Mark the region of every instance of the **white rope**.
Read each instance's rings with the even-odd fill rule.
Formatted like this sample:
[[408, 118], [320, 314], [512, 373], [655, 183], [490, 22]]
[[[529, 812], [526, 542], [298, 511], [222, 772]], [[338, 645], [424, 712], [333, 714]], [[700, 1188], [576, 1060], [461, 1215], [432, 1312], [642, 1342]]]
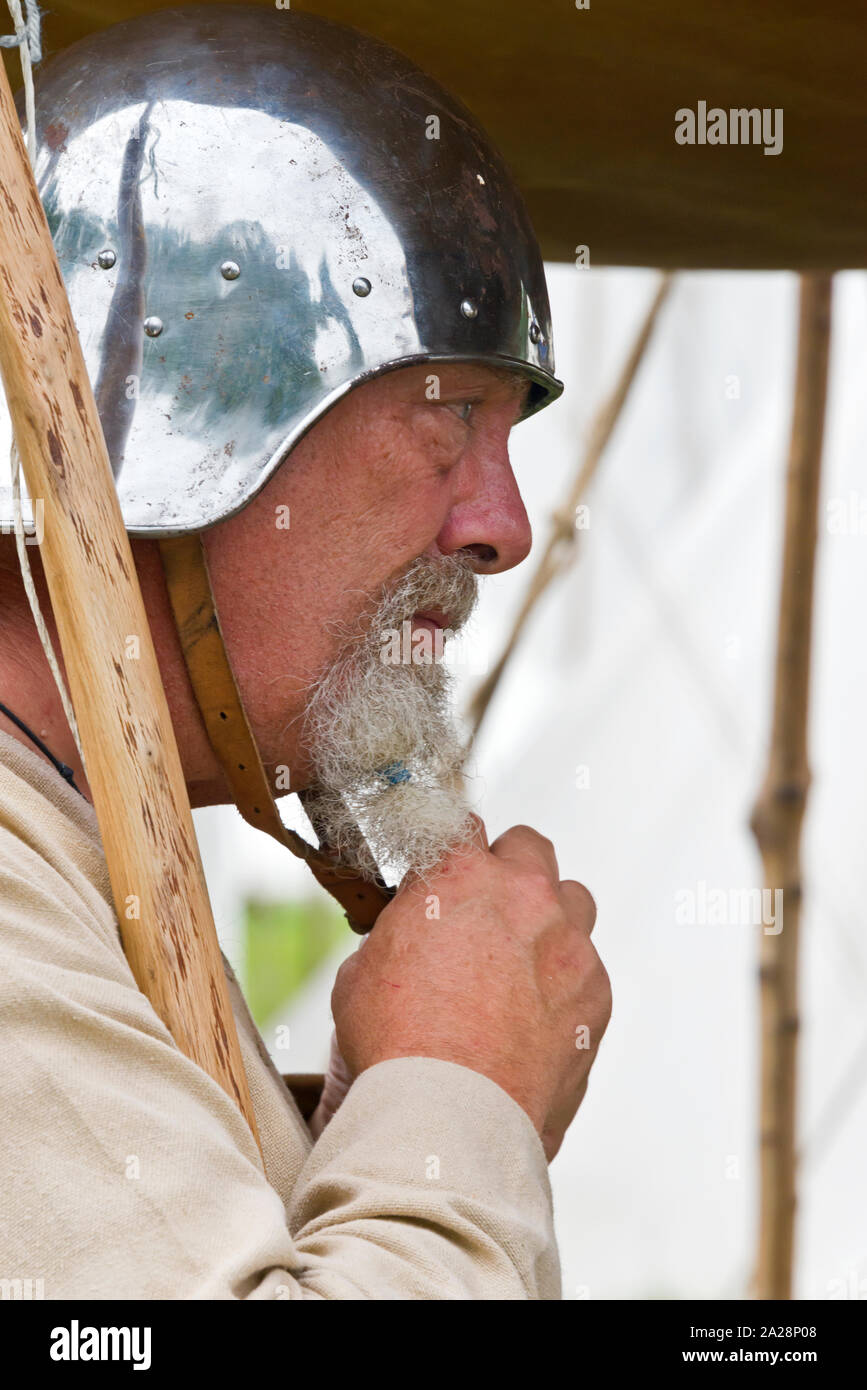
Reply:
[[7, 47], [26, 46], [29, 58], [34, 65], [41, 60], [41, 14], [38, 5], [30, 0], [25, 0], [26, 18], [22, 18], [20, 4], [10, 1], [9, 7], [16, 30], [15, 35], [0, 35], [0, 46]]
[[[21, 500], [20, 456], [17, 444], [13, 439], [10, 459], [11, 467], [15, 538], [23, 584], [41, 643], [59, 693], [62, 706], [83, 764], [84, 758], [76, 718], [41, 608], [27, 551]], [[26, 20], [22, 12], [20, 0], [6, 0], [15, 28], [15, 35], [0, 35], [0, 47], [18, 46], [25, 89], [26, 145], [31, 165], [35, 165], [36, 154], [35, 99], [32, 66], [41, 59], [41, 16], [37, 5], [30, 0], [25, 0]]]

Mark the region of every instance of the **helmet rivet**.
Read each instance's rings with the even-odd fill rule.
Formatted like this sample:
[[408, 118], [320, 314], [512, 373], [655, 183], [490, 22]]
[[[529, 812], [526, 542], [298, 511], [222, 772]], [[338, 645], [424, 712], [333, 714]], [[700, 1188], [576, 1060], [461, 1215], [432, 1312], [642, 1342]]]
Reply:
[[463, 316], [469, 319], [477, 318], [478, 310], [477, 304], [472, 300], [468, 298], [461, 301], [460, 309]]
[[147, 336], [152, 338], [156, 338], [162, 333], [164, 325], [162, 320], [156, 316], [149, 316], [144, 321], [144, 331]]
[[538, 323], [534, 321], [530, 324], [529, 335], [531, 340], [534, 344], [538, 344], [542, 338], [542, 332]]
[[225, 260], [220, 267], [220, 272], [223, 278], [229, 281], [237, 279], [241, 274], [240, 266], [235, 262], [231, 260]]
[[103, 269], [110, 269], [115, 265], [117, 257], [115, 251], [109, 248], [107, 248], [99, 252], [97, 259], [99, 266]]
[[371, 282], [365, 277], [359, 276], [353, 281], [352, 288], [354, 293], [360, 297], [365, 297], [369, 295], [371, 291]]

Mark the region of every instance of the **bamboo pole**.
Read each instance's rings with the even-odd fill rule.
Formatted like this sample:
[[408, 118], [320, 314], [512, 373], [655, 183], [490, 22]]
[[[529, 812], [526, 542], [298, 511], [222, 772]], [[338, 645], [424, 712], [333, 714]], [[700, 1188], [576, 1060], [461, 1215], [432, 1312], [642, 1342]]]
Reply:
[[177, 747], [128, 538], [125, 531], [97, 410], [55, 252], [22, 138], [4, 64], [0, 63], [0, 368], [30, 496], [44, 502], [44, 536], [41, 553], [109, 871], [123, 945], [136, 980], [182, 1050], [236, 1101], [257, 1139], [256, 1126]]
[[614, 388], [597, 412], [592, 424], [580, 467], [562, 504], [553, 515], [549, 539], [530, 578], [524, 598], [498, 661], [476, 690], [466, 716], [471, 726], [471, 740], [475, 738], [507, 666], [529, 619], [547, 588], [574, 560], [577, 552], [575, 522], [576, 508], [588, 489], [619, 418], [648, 345], [660, 311], [670, 291], [673, 276], [666, 272], [661, 278], [654, 297], [621, 370]]
[[751, 826], [761, 852], [765, 886], [783, 889], [783, 930], [761, 936], [759, 978], [761, 1043], [760, 1104], [760, 1200], [756, 1287], [759, 1299], [791, 1299], [796, 1201], [796, 1108], [798, 1012], [798, 943], [802, 894], [800, 838], [809, 785], [807, 734], [813, 593], [822, 448], [830, 337], [832, 276], [824, 272], [801, 276], [796, 384], [789, 456], [772, 727], [766, 775], [752, 814]]

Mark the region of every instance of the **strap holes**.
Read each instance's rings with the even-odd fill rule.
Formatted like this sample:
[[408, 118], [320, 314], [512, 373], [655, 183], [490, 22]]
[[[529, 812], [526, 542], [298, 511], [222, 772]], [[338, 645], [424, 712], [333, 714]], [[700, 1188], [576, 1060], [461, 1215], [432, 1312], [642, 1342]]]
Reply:
[[222, 711], [219, 712], [219, 717], [223, 720], [227, 720], [228, 716], [227, 716], [226, 712]]
[[242, 771], [246, 770], [246, 768], [244, 764], [240, 763], [238, 765], [239, 770], [243, 770]]

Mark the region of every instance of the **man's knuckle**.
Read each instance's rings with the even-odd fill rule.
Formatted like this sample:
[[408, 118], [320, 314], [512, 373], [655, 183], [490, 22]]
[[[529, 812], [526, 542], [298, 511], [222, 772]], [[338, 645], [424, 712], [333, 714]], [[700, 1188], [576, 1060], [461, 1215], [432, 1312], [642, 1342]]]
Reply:
[[525, 871], [520, 875], [518, 887], [523, 896], [536, 907], [549, 910], [553, 907], [560, 907], [559, 897], [556, 888], [549, 875], [539, 868], [533, 868]]
[[594, 924], [597, 918], [597, 905], [594, 897], [585, 885], [579, 883], [577, 886], [581, 905], [580, 909], [589, 921], [591, 925]]
[[604, 965], [598, 960], [595, 976], [594, 985], [597, 995], [600, 1012], [607, 1023], [611, 1015], [613, 1003], [613, 997], [610, 977]]

